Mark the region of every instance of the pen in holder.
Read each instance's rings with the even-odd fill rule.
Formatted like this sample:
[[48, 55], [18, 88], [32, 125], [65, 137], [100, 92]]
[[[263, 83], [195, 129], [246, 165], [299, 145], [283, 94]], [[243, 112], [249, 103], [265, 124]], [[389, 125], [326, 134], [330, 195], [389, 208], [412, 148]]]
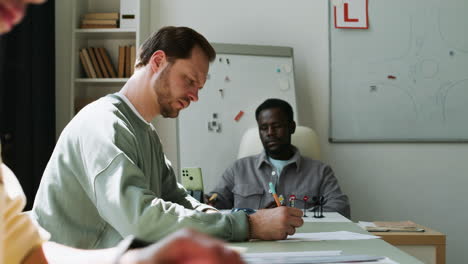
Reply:
[[289, 198], [289, 206], [294, 208], [295, 207], [295, 203], [296, 197], [295, 195], [290, 195]]
[[307, 203], [307, 202], [309, 198], [308, 196], [304, 196], [303, 198], [304, 204], [304, 215], [302, 216], [307, 217], [306, 213]]
[[316, 205], [314, 208], [313, 213], [314, 211], [314, 218], [322, 218], [324, 217], [323, 212], [323, 207], [325, 200], [324, 196], [314, 196], [313, 199]]

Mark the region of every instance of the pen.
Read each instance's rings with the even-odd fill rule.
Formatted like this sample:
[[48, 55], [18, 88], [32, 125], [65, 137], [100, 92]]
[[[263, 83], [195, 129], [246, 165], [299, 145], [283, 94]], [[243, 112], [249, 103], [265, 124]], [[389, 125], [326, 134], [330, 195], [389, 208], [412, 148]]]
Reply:
[[272, 183], [273, 182], [269, 182], [269, 185], [270, 191], [272, 194], [277, 206], [280, 207], [281, 205], [279, 201], [279, 199], [275, 191], [275, 189]]
[[216, 193], [212, 194], [210, 198], [208, 200], [210, 203], [211, 201], [216, 199], [218, 195], [219, 194]]

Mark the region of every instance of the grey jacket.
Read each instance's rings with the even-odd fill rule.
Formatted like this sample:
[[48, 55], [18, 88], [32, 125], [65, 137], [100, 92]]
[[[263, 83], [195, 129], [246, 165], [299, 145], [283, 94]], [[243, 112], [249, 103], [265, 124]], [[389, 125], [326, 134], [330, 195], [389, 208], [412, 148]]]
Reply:
[[[307, 203], [307, 209], [315, 204], [311, 197], [322, 195], [325, 197], [324, 211], [338, 212], [346, 217], [350, 218], [350, 209], [348, 197], [341, 192], [338, 182], [331, 167], [319, 161], [310, 159], [306, 157], [301, 156], [299, 150], [295, 149], [295, 153], [291, 160], [282, 170], [276, 190], [278, 195], [282, 194], [287, 202], [289, 195], [294, 194], [297, 198], [295, 207], [303, 209], [304, 205], [303, 197], [306, 195], [310, 198]], [[274, 181], [276, 170], [269, 161], [265, 151], [260, 154], [247, 157], [238, 160], [229, 168], [224, 173], [216, 188], [209, 194], [218, 193], [218, 197], [214, 206], [220, 209], [239, 208], [251, 208], [256, 209], [263, 208], [275, 200], [269, 192], [268, 183]]]

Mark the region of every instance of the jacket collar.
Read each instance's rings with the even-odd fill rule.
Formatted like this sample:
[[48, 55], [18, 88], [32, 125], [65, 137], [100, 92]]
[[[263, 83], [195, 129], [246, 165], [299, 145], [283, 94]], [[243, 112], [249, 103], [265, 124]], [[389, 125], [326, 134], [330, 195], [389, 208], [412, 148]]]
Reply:
[[[291, 145], [293, 149], [294, 153], [294, 154], [290, 160], [292, 161], [286, 166], [288, 166], [291, 164], [296, 164], [296, 172], [299, 172], [301, 164], [301, 156], [300, 152], [295, 146]], [[257, 169], [261, 169], [260, 168], [263, 164], [267, 164], [272, 167], [272, 164], [271, 164], [265, 151], [264, 149], [260, 154], [257, 155], [257, 161], [256, 163]]]

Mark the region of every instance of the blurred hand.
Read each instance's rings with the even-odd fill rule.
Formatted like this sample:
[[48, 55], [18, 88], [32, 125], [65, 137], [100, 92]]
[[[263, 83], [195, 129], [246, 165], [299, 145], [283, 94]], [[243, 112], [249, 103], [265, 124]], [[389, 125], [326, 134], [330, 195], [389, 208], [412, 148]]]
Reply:
[[28, 4], [39, 4], [45, 2], [45, 0], [0, 0], [0, 34], [9, 32], [12, 28], [22, 20], [26, 10]]
[[293, 235], [298, 227], [303, 226], [303, 220], [302, 218], [303, 214], [302, 210], [295, 208], [282, 206], [271, 209], [263, 209], [258, 211], [250, 216], [250, 220], [252, 236], [253, 239], [272, 240], [280, 240], [285, 239], [289, 235]]
[[159, 263], [182, 264], [237, 264], [244, 263], [241, 259], [238, 253], [225, 247], [223, 242], [192, 230], [184, 229], [172, 234], [159, 242], [145, 248], [136, 250], [132, 250], [126, 253], [121, 259], [120, 263], [125, 264], [148, 264]]

